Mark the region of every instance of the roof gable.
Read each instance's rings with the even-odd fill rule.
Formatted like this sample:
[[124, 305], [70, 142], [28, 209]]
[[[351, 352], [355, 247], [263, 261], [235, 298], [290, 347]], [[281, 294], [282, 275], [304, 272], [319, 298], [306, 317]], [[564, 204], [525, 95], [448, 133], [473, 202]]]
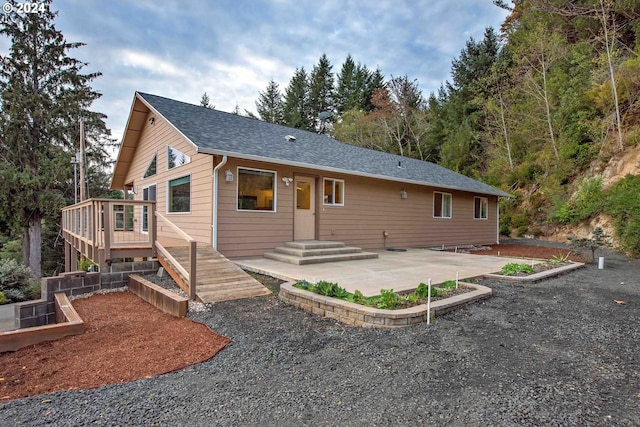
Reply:
[[[431, 186], [499, 196], [511, 195], [481, 182], [449, 170], [433, 163], [342, 143], [329, 136], [269, 123], [262, 121], [181, 102], [149, 94], [137, 93], [135, 102], [140, 99], [150, 108], [164, 117], [167, 121], [196, 146], [197, 151], [201, 153], [225, 155], [242, 158], [338, 172]], [[129, 123], [122, 146], [129, 141]]]

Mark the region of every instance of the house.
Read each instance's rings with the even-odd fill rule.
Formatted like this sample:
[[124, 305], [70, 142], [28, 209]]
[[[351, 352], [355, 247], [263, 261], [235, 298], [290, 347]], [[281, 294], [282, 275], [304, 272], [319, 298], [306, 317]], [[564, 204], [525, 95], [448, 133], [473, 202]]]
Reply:
[[[136, 200], [156, 200], [155, 209], [201, 245], [210, 245], [228, 258], [259, 256], [289, 241], [309, 239], [339, 241], [366, 249], [421, 247], [494, 243], [498, 242], [499, 218], [498, 198], [510, 195], [485, 184], [431, 163], [342, 143], [328, 136], [286, 127], [143, 93], [136, 93], [114, 170], [111, 188], [132, 191]], [[149, 225], [147, 211], [139, 223], [131, 225], [146, 233]], [[158, 227], [157, 233], [160, 237], [167, 227]]]

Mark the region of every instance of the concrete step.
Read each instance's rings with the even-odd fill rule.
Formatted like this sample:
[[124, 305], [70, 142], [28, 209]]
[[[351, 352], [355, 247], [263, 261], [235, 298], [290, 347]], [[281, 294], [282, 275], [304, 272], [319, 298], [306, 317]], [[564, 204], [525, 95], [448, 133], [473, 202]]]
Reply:
[[300, 257], [284, 254], [282, 253], [271, 252], [263, 254], [265, 258], [297, 265], [302, 265], [322, 263], [359, 260], [366, 259], [378, 258], [378, 253], [373, 253], [363, 252], [343, 254], [312, 256]]
[[290, 247], [284, 246], [286, 247], [276, 247], [274, 252], [288, 255], [302, 257], [345, 254], [358, 253], [362, 251], [361, 248], [344, 246], [340, 247], [330, 247], [314, 249], [302, 249]]
[[345, 246], [345, 244], [341, 242], [326, 241], [308, 240], [302, 240], [298, 241], [289, 242], [285, 243], [286, 247], [305, 250], [316, 249], [341, 248]]

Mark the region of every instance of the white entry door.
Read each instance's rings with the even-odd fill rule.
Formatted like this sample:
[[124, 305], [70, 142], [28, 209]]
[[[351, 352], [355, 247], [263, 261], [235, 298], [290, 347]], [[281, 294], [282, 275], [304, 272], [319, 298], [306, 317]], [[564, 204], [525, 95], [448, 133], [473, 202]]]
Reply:
[[315, 179], [308, 177], [295, 177], [295, 203], [294, 226], [294, 240], [311, 240], [315, 239], [315, 213], [316, 209], [315, 204]]

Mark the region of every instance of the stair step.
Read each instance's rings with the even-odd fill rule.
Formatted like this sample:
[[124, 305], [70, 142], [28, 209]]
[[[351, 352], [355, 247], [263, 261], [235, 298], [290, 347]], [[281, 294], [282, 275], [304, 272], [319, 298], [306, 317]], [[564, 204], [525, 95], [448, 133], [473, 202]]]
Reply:
[[315, 249], [302, 249], [290, 247], [284, 246], [286, 247], [276, 247], [275, 252], [293, 256], [302, 257], [314, 256], [333, 255], [359, 253], [362, 251], [361, 248], [344, 246], [340, 247], [327, 247]]
[[300, 257], [274, 252], [266, 253], [263, 255], [266, 258], [297, 265], [302, 265], [322, 263], [359, 260], [378, 258], [378, 253], [373, 253], [363, 252], [344, 254]]
[[338, 248], [346, 246], [343, 242], [323, 241], [311, 240], [299, 240], [301, 241], [296, 241], [284, 243], [286, 247], [305, 250], [312, 249], [317, 249]]

